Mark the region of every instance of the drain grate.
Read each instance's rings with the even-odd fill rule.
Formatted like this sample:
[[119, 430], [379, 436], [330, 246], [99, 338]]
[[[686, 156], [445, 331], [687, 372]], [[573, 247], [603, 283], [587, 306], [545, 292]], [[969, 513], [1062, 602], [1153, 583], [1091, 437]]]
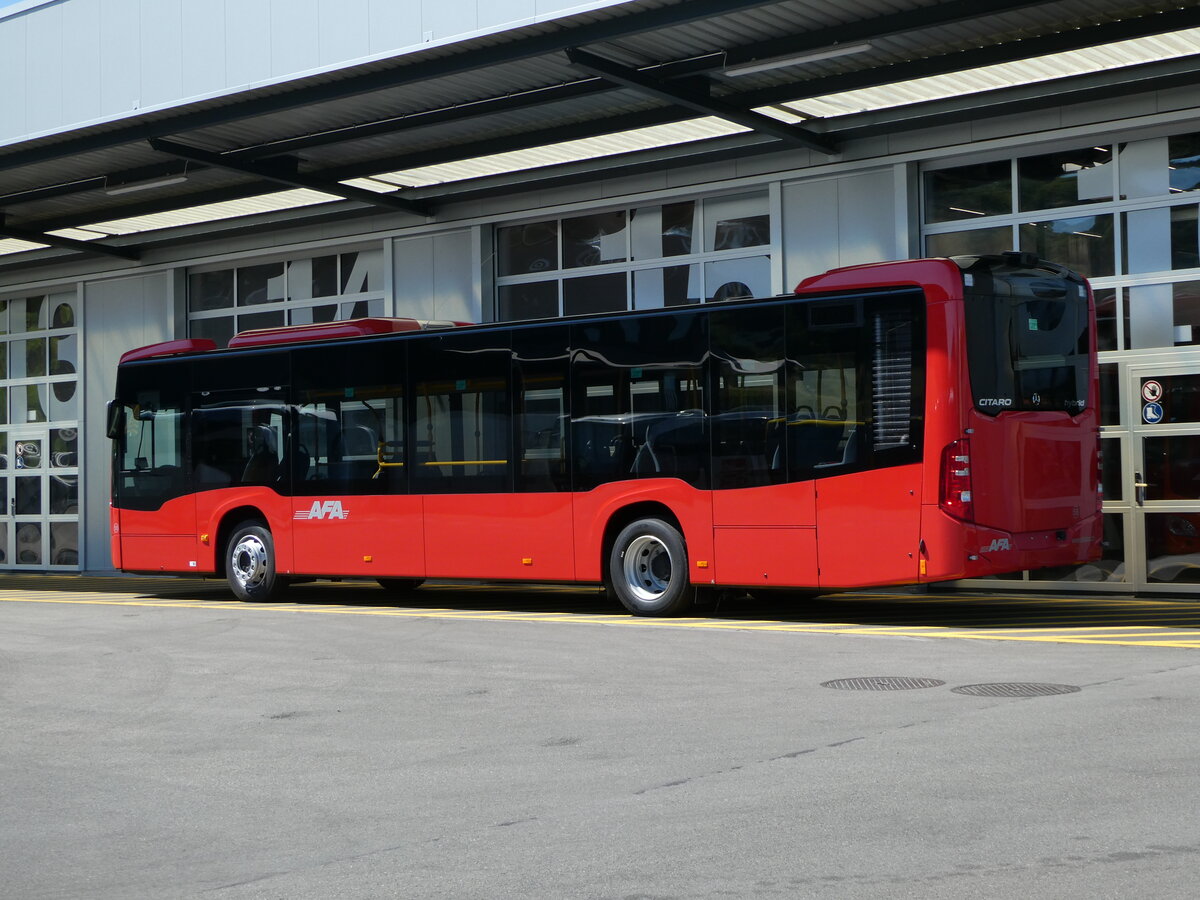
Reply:
[[1078, 686], [1059, 684], [1037, 683], [986, 683], [954, 687], [950, 691], [960, 694], [989, 697], [1032, 697], [1076, 693], [1082, 689]]
[[839, 679], [823, 682], [820, 686], [843, 690], [880, 691], [908, 690], [937, 687], [944, 685], [944, 681], [935, 679], [903, 676], [876, 676]]

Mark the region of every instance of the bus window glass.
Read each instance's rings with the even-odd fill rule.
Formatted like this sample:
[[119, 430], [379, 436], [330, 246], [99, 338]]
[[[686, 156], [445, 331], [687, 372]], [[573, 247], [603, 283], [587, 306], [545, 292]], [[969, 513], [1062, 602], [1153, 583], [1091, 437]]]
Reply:
[[709, 444], [703, 361], [707, 347], [707, 319], [692, 312], [617, 321], [590, 323], [572, 328], [573, 368], [572, 446], [575, 464], [575, 490], [585, 490], [605, 482], [624, 478], [674, 477], [700, 488], [708, 486]]
[[564, 491], [570, 489], [565, 424], [568, 376], [567, 355], [568, 328], [562, 326], [557, 328], [519, 329], [513, 333], [514, 396], [515, 436], [518, 442], [517, 491]]
[[860, 335], [863, 319], [863, 303], [854, 298], [796, 305], [789, 309], [788, 324], [789, 357], [796, 361], [796, 368], [789, 372], [787, 421], [788, 476], [790, 480], [805, 480], [833, 467], [856, 463], [862, 440], [859, 430], [865, 419], [860, 403]]
[[247, 400], [223, 397], [215, 393], [205, 392], [194, 397], [191, 420], [195, 486], [199, 491], [238, 485], [261, 485], [280, 490], [287, 475], [281, 466], [285, 445], [285, 409], [278, 400]]
[[785, 369], [785, 323], [783, 307], [716, 310], [710, 316], [711, 356], [715, 364], [712, 427], [712, 476], [714, 489], [752, 487], [786, 480]]
[[375, 344], [349, 351], [345, 348], [305, 348], [296, 355], [296, 383], [297, 417], [295, 442], [290, 443], [286, 468], [290, 469], [294, 493], [303, 495], [404, 493], [407, 489], [405, 458], [405, 355], [403, 346], [396, 344]]
[[123, 427], [114, 439], [114, 486], [119, 505], [125, 508], [145, 510], [157, 509], [166, 501], [190, 491], [184, 465], [183, 404], [186, 369], [182, 366], [131, 369], [122, 370], [118, 386], [117, 404], [122, 408], [118, 418]]
[[321, 397], [317, 391], [307, 391], [299, 397], [297, 440], [291, 464], [294, 491], [298, 494], [363, 494], [404, 492], [403, 397], [392, 387], [356, 386], [342, 389], [337, 397]]
[[975, 406], [982, 413], [994, 416], [1006, 410], [1056, 410], [1078, 415], [1088, 403], [1089, 373], [1089, 320], [1086, 289], [1080, 280], [1051, 275], [1047, 270], [1020, 268], [979, 260], [964, 273], [968, 365]]
[[448, 335], [420, 342], [413, 346], [411, 364], [416, 377], [414, 396], [414, 489], [430, 493], [491, 493], [511, 491], [512, 483], [509, 458], [511, 450], [509, 380], [510, 361], [509, 332], [480, 335]]

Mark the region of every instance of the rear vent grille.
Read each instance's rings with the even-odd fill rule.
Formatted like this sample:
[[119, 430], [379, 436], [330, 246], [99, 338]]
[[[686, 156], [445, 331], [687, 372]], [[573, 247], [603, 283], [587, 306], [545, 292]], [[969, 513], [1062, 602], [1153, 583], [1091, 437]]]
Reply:
[[913, 383], [913, 323], [903, 310], [882, 310], [873, 315], [874, 345], [873, 368], [873, 437], [876, 450], [909, 445], [911, 438]]

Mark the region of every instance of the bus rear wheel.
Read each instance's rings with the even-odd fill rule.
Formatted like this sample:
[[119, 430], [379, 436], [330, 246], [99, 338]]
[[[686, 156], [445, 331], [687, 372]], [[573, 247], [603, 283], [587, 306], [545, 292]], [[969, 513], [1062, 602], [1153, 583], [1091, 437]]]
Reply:
[[608, 562], [607, 582], [624, 607], [636, 616], [665, 616], [676, 615], [686, 610], [692, 601], [692, 593], [689, 587], [686, 550], [682, 535], [674, 526], [658, 519], [643, 519], [634, 522], [622, 529], [614, 542]]
[[227, 579], [232, 591], [240, 600], [252, 602], [264, 602], [277, 599], [287, 584], [286, 580], [278, 575], [272, 535], [263, 523], [255, 522], [244, 522], [235, 529], [227, 545], [225, 561]]

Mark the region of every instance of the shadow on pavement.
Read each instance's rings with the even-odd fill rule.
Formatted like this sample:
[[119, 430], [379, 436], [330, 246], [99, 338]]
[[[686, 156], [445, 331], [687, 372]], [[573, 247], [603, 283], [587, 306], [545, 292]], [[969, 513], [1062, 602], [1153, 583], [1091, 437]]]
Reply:
[[[1116, 595], [1007, 593], [999, 591], [945, 591], [933, 593], [897, 589], [841, 593], [801, 599], [754, 597], [745, 593], [727, 592], [716, 601], [696, 608], [692, 617], [717, 620], [852, 625], [917, 626], [986, 629], [1090, 627], [1147, 627], [1200, 628], [1200, 601], [1130, 597]], [[626, 616], [624, 609], [595, 585], [429, 584], [409, 592], [390, 592], [369, 581], [317, 581], [292, 585], [281, 602], [292, 604], [473, 612], [552, 613], [594, 616]], [[236, 603], [223, 580], [161, 577], [30, 575], [5, 575], [0, 584], [10, 592], [57, 592], [67, 594], [111, 594], [130, 598], [222, 603]]]

